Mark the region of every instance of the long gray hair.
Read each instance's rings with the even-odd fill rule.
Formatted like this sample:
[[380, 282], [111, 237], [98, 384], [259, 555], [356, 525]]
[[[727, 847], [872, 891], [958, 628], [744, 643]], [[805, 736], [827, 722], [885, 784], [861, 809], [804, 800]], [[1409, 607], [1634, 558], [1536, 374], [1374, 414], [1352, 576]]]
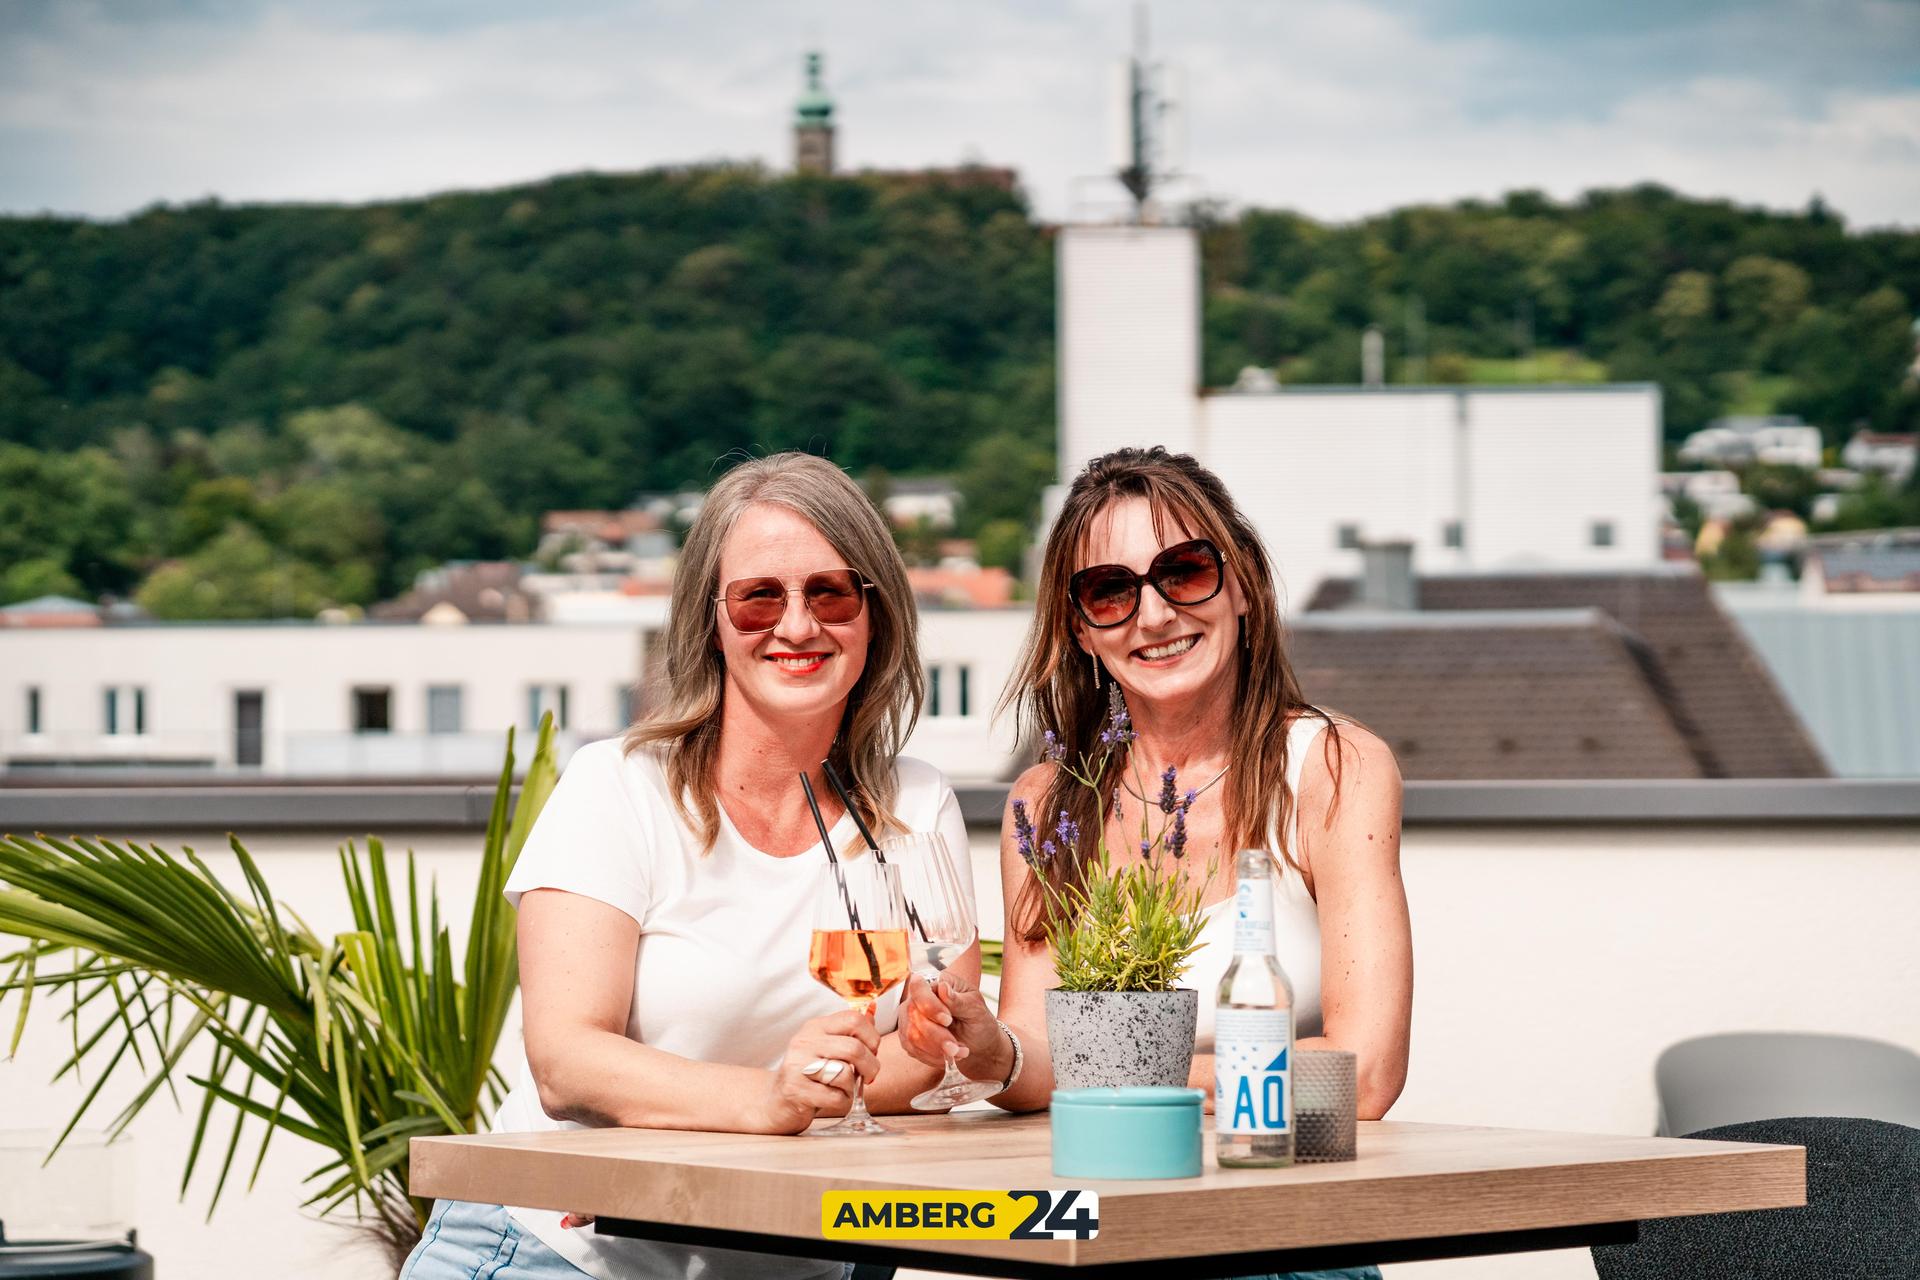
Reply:
[[786, 451], [735, 466], [710, 491], [692, 525], [676, 569], [665, 639], [664, 693], [655, 710], [625, 733], [625, 752], [651, 747], [665, 750], [667, 777], [681, 816], [709, 852], [718, 833], [719, 815], [712, 776], [718, 752], [725, 681], [723, 656], [716, 640], [720, 550], [742, 512], [755, 503], [782, 507], [809, 521], [872, 587], [869, 597], [870, 639], [864, 671], [850, 693], [830, 757], [852, 787], [863, 818], [875, 829], [904, 829], [893, 813], [897, 789], [893, 763], [920, 715], [925, 682], [918, 655], [917, 613], [902, 557], [876, 507], [846, 473], [822, 457]]

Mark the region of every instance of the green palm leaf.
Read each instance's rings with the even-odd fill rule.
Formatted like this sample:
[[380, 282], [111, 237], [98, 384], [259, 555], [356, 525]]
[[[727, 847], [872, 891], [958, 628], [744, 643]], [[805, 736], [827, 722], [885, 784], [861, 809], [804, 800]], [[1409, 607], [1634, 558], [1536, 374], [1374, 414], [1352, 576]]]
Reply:
[[257, 1176], [273, 1135], [283, 1132], [326, 1149], [329, 1158], [307, 1180], [319, 1186], [306, 1203], [329, 1215], [352, 1205], [357, 1223], [378, 1235], [398, 1264], [415, 1241], [431, 1205], [408, 1195], [408, 1143], [412, 1137], [477, 1131], [505, 1088], [491, 1061], [517, 984], [515, 922], [501, 892], [535, 819], [557, 780], [551, 717], [543, 721], [517, 803], [513, 803], [513, 733], [493, 799], [465, 951], [457, 963], [435, 889], [421, 891], [413, 856], [407, 853], [404, 914], [382, 842], [342, 845], [340, 863], [353, 929], [322, 939], [272, 893], [261, 867], [238, 839], [230, 841], [245, 890], [236, 894], [193, 852], [83, 839], [0, 837], [0, 934], [22, 939], [22, 948], [1, 958], [0, 1004], [18, 994], [11, 1044], [18, 1046], [36, 989], [67, 986], [73, 1048], [60, 1073], [94, 1067], [98, 1075], [60, 1140], [80, 1123], [104, 1084], [129, 1056], [145, 1078], [133, 1099], [108, 1125], [111, 1136], [124, 1131], [197, 1045], [211, 1045], [206, 1068], [189, 1078], [202, 1094], [180, 1190], [186, 1195], [219, 1115], [231, 1117], [207, 1210], [217, 1207], [250, 1119], [263, 1127], [248, 1182]]

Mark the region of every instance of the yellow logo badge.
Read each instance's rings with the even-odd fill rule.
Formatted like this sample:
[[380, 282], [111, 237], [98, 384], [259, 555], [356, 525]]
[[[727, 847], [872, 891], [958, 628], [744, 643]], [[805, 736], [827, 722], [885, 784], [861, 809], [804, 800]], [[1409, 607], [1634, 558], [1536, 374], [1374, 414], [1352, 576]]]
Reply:
[[829, 1239], [869, 1240], [997, 1239], [1002, 1240], [1089, 1240], [1099, 1235], [1098, 1193], [1079, 1189], [1040, 1190], [891, 1192], [832, 1191], [822, 1194], [822, 1236]]

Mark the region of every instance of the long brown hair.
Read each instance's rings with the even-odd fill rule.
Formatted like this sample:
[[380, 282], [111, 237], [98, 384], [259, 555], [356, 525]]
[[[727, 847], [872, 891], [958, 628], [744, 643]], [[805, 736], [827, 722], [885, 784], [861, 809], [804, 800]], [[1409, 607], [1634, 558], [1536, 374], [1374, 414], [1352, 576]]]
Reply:
[[[1038, 742], [1049, 729], [1064, 743], [1071, 759], [1094, 749], [1109, 703], [1076, 644], [1067, 585], [1091, 539], [1095, 519], [1117, 501], [1138, 497], [1149, 502], [1156, 531], [1165, 541], [1174, 522], [1213, 542], [1246, 596], [1228, 752], [1233, 765], [1222, 785], [1227, 849], [1274, 846], [1289, 867], [1300, 867], [1285, 838], [1296, 800], [1288, 786], [1288, 726], [1300, 714], [1314, 715], [1327, 722], [1329, 759], [1338, 776], [1339, 726], [1325, 712], [1307, 703], [1287, 656], [1271, 559], [1256, 531], [1217, 476], [1192, 457], [1159, 447], [1119, 449], [1091, 461], [1071, 484], [1046, 544], [1033, 620], [1014, 678], [1002, 703], [1016, 706], [1023, 741]], [[1056, 886], [1079, 884], [1094, 856], [1125, 761], [1106, 771], [1099, 795], [1056, 769], [1035, 812], [1038, 824], [1051, 828], [1056, 814], [1065, 810], [1083, 835], [1051, 878]], [[1015, 903], [1015, 929], [1030, 942], [1045, 935], [1050, 900], [1036, 880], [1030, 880]]]
[[625, 733], [626, 753], [650, 746], [665, 748], [667, 778], [681, 817], [710, 852], [720, 824], [712, 777], [718, 751], [725, 680], [723, 655], [715, 641], [721, 551], [728, 533], [749, 505], [779, 505], [808, 520], [873, 588], [869, 594], [870, 638], [864, 670], [851, 691], [829, 756], [853, 789], [863, 816], [872, 828], [903, 829], [893, 813], [897, 790], [894, 763], [921, 712], [924, 676], [918, 655], [917, 612], [901, 555], [874, 505], [846, 473], [822, 457], [785, 451], [739, 464], [708, 492], [691, 527], [675, 573], [665, 639], [664, 694], [657, 709]]

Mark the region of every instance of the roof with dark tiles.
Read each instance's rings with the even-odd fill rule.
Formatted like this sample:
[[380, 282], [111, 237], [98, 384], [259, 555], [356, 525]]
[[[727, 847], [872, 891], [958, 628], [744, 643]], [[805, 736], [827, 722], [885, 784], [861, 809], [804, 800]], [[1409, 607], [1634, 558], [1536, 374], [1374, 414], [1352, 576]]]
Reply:
[[[1351, 578], [1324, 581], [1296, 622], [1295, 661], [1304, 668], [1318, 651], [1322, 691], [1302, 674], [1308, 697], [1348, 710], [1392, 743], [1401, 723], [1421, 729], [1446, 760], [1432, 769], [1401, 759], [1407, 777], [1830, 777], [1828, 766], [1766, 668], [1696, 574], [1513, 574], [1420, 577], [1417, 613], [1346, 612], [1357, 593]], [[1511, 620], [1533, 611], [1591, 610], [1605, 615], [1609, 626], [1514, 628]], [[1315, 614], [1356, 622], [1315, 650]], [[1433, 616], [1431, 610], [1462, 619], [1459, 626], [1422, 628], [1411, 620]], [[1487, 739], [1512, 765], [1487, 773]], [[1449, 717], [1463, 746], [1441, 747]], [[1621, 760], [1621, 752], [1646, 754], [1642, 766]], [[1477, 630], [1471, 614], [1499, 610]], [[1426, 710], [1445, 701], [1441, 714]]]
[[1494, 615], [1434, 614], [1307, 615], [1291, 628], [1291, 655], [1308, 700], [1362, 722], [1389, 743], [1407, 779], [1683, 779], [1710, 776], [1701, 743], [1673, 702], [1671, 691], [1637, 640], [1596, 610]]

